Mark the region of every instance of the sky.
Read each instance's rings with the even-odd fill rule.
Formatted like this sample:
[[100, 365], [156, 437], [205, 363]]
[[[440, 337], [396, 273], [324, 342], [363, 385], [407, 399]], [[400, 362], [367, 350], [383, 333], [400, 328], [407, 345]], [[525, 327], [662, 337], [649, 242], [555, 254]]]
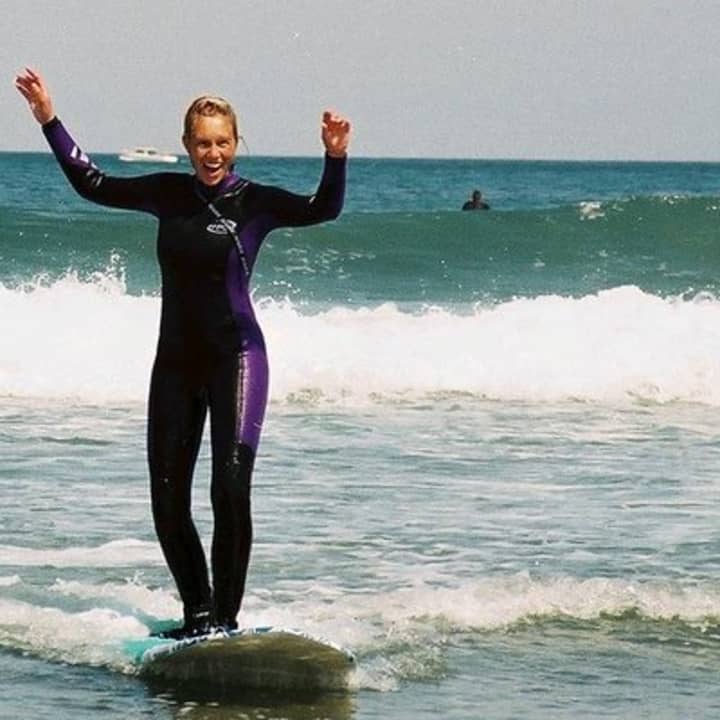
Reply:
[[569, 159], [586, 160], [685, 160], [720, 161], [720, 2], [716, 0], [222, 0], [0, 0], [2, 23], [0, 47], [0, 150], [46, 151], [41, 133], [14, 86], [14, 77], [26, 64], [41, 71], [50, 87], [56, 112], [85, 151], [112, 152], [142, 144], [179, 153], [182, 118], [189, 102], [202, 92], [223, 95], [235, 105], [252, 155], [314, 155], [321, 152], [319, 129], [322, 110], [330, 107], [348, 116], [353, 125], [351, 155], [371, 157]]

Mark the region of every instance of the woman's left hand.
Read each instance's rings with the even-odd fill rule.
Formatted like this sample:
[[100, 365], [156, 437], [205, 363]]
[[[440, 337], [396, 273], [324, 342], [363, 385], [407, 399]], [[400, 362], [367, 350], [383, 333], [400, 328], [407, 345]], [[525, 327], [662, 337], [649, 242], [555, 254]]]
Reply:
[[322, 123], [322, 140], [327, 153], [332, 157], [345, 157], [350, 140], [351, 124], [346, 118], [326, 110], [323, 114]]

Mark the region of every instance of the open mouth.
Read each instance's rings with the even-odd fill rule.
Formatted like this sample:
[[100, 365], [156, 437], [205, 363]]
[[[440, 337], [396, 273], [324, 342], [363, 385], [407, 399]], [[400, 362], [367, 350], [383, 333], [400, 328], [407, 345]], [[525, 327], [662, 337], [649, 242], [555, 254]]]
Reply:
[[223, 174], [224, 170], [224, 166], [222, 163], [216, 164], [210, 164], [204, 163], [202, 166], [204, 174], [206, 175], [206, 177], [214, 179]]

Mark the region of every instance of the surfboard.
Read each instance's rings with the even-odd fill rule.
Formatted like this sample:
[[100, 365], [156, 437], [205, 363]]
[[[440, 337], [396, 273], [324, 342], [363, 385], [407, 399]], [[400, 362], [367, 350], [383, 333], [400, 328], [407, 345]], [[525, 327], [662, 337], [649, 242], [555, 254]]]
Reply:
[[125, 651], [137, 666], [140, 673], [173, 680], [179, 680], [241, 688], [301, 690], [339, 690], [347, 688], [350, 676], [355, 666], [355, 658], [352, 652], [330, 641], [290, 628], [265, 626], [246, 628], [178, 640], [166, 639], [153, 636], [125, 643]]

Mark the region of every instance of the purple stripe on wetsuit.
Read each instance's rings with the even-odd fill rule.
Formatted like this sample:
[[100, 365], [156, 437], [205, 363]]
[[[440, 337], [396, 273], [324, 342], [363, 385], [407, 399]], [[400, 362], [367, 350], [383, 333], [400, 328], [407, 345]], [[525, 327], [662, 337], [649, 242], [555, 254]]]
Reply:
[[[269, 369], [264, 339], [259, 325], [255, 322], [248, 326], [248, 330], [241, 335], [238, 382], [241, 387], [238, 397], [236, 436], [238, 442], [246, 444], [257, 452], [268, 396]], [[226, 277], [226, 286], [233, 313], [238, 317], [256, 317], [246, 287], [247, 281], [236, 251], [231, 251], [228, 259]], [[238, 238], [242, 245], [249, 244], [247, 234]]]

